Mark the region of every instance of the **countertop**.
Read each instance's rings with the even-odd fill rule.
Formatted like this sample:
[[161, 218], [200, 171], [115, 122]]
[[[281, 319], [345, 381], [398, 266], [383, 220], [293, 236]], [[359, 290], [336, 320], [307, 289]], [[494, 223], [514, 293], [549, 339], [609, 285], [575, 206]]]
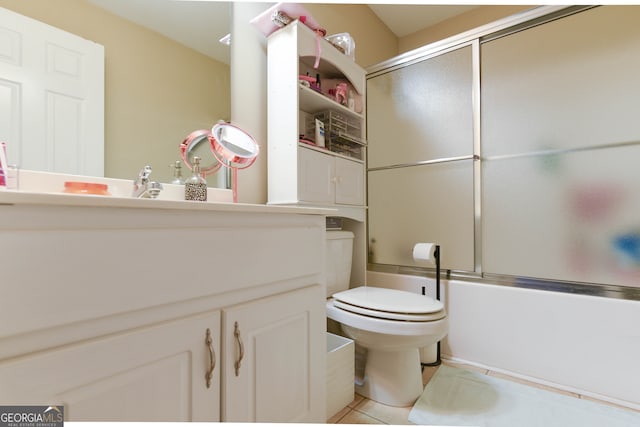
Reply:
[[268, 213], [276, 213], [322, 215], [336, 214], [334, 209], [326, 208], [291, 206], [220, 202], [205, 202], [174, 200], [138, 199], [126, 197], [70, 194], [60, 193], [45, 193], [5, 190], [0, 189], [0, 206], [21, 205], [64, 206], [145, 209], [158, 209], [225, 212]]

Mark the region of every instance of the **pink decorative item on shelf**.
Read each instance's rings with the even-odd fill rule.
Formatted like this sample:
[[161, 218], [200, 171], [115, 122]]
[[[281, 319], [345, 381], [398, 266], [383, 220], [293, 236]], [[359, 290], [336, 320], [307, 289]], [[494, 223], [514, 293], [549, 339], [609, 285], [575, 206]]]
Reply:
[[316, 78], [308, 75], [300, 75], [298, 80], [305, 81], [310, 85], [312, 85], [316, 84]]
[[335, 93], [335, 101], [342, 105], [346, 105], [347, 103], [347, 99], [348, 87], [347, 83], [343, 83], [336, 84]]
[[278, 3], [265, 11], [251, 20], [250, 23], [267, 37], [275, 31], [287, 25], [294, 20], [298, 20], [316, 33], [316, 60], [313, 68], [318, 69], [321, 53], [321, 40], [326, 34], [326, 30], [320, 27], [319, 23], [314, 19], [302, 5], [294, 3]]
[[319, 75], [316, 76], [318, 77], [312, 77], [308, 75], [300, 75], [299, 77], [299, 81], [302, 85], [310, 88], [318, 92], [321, 92], [321, 89]]
[[292, 20], [298, 19], [312, 30], [318, 32], [323, 38], [326, 34], [326, 30], [320, 27], [319, 23], [311, 15], [302, 5], [294, 3], [278, 3], [273, 6], [251, 20], [250, 23], [267, 37], [272, 33], [286, 24], [282, 17], [286, 17]]

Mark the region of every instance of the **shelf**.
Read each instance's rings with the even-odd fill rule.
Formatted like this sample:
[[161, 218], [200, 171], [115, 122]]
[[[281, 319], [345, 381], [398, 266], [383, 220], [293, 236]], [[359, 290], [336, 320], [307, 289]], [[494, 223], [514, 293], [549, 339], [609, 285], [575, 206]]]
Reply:
[[[275, 32], [268, 39], [268, 103], [269, 115], [268, 138], [268, 204], [293, 204], [299, 206], [322, 206], [338, 209], [336, 215], [351, 218], [359, 223], [365, 220], [366, 187], [365, 90], [365, 71], [352, 60], [302, 24], [295, 22]], [[351, 95], [359, 112], [354, 111], [336, 101], [334, 97], [301, 84], [299, 78], [304, 75], [320, 77], [323, 89], [342, 89], [339, 84], [348, 83], [347, 95]], [[300, 136], [313, 141], [316, 135], [316, 118], [324, 123], [324, 147], [300, 141]], [[314, 67], [319, 52], [318, 68]]]
[[330, 137], [338, 142], [345, 142], [362, 146], [366, 146], [367, 142], [363, 140], [350, 135], [344, 132], [338, 132], [330, 134]]
[[314, 68], [315, 62], [315, 56], [300, 56], [300, 63], [306, 67], [304, 68], [312, 69], [325, 76], [325, 78], [336, 79], [340, 78], [344, 79], [345, 77], [343, 72], [339, 70], [336, 66], [331, 63], [324, 60], [320, 60], [318, 68]]
[[328, 110], [334, 110], [348, 115], [359, 120], [363, 120], [362, 114], [356, 112], [334, 101], [330, 98], [321, 94], [314, 90], [299, 84], [299, 103], [300, 109], [308, 113], [314, 114], [321, 111]]
[[329, 149], [315, 145], [299, 142], [298, 146], [329, 155], [341, 158], [359, 163], [363, 164], [365, 161], [357, 158], [331, 151]]
[[340, 51], [328, 41], [323, 38], [318, 38], [314, 32], [307, 26], [298, 22], [287, 25], [297, 25], [291, 30], [295, 31], [296, 27], [298, 32], [297, 43], [297, 51], [301, 62], [308, 66], [312, 66], [315, 62], [317, 51], [317, 43], [320, 42], [320, 59], [319, 72], [327, 74], [329, 76], [343, 76], [354, 85], [356, 92], [360, 93], [364, 93], [364, 79], [360, 79], [360, 75], [364, 75], [364, 70], [353, 60]]

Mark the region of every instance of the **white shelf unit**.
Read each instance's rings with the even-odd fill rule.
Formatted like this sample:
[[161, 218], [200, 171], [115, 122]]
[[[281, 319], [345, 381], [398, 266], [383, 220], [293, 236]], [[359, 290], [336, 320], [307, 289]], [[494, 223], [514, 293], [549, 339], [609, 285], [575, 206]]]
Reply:
[[[328, 82], [327, 87], [337, 81], [346, 81], [357, 95], [364, 100], [365, 82], [365, 71], [352, 60], [304, 25], [296, 21], [271, 35], [268, 40], [268, 204], [288, 204], [326, 206], [338, 209], [339, 215], [359, 221], [364, 221], [366, 141], [364, 137], [364, 112], [360, 113], [350, 109], [326, 95], [299, 83], [299, 76], [308, 73], [313, 76], [319, 75], [321, 83]], [[310, 116], [327, 111], [337, 114], [358, 125], [360, 132], [348, 140], [347, 144], [352, 144], [357, 154], [331, 151], [330, 134], [326, 128], [327, 148], [299, 142], [300, 135], [305, 133], [301, 114]], [[306, 172], [302, 169], [310, 166], [310, 162], [314, 163], [315, 174]], [[318, 52], [320, 57], [318, 69], [313, 67]], [[344, 176], [337, 176], [337, 172], [347, 169], [348, 173]], [[345, 192], [349, 195], [343, 198]]]
[[[296, 21], [268, 36], [268, 203], [274, 205], [294, 205], [328, 207], [336, 210], [335, 216], [344, 218], [342, 228], [355, 233], [352, 275], [352, 283], [364, 284], [366, 273], [366, 166], [365, 103], [366, 73], [364, 69], [302, 23]], [[353, 145], [353, 151], [333, 152], [330, 132], [325, 128], [326, 148], [300, 142], [300, 135], [305, 133], [305, 122], [300, 116], [310, 117], [325, 111], [331, 111], [348, 120], [360, 132], [343, 143]], [[357, 98], [356, 105], [358, 112], [350, 109], [323, 93], [340, 81], [346, 82]], [[322, 93], [301, 84], [298, 77], [308, 74], [313, 77], [320, 76]], [[319, 55], [318, 68], [313, 67]]]

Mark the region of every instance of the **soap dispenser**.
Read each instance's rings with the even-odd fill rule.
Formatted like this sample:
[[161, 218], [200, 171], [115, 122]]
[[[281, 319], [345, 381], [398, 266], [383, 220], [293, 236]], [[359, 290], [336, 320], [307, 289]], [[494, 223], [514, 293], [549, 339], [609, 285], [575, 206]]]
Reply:
[[185, 182], [182, 176], [182, 174], [181, 169], [182, 169], [180, 161], [175, 161], [175, 163], [169, 166], [174, 168], [172, 181], [169, 183], [172, 184], [183, 185]]
[[206, 180], [201, 176], [200, 161], [200, 157], [195, 156], [193, 160], [192, 176], [185, 181], [185, 200], [194, 201], [207, 201], [207, 185]]

